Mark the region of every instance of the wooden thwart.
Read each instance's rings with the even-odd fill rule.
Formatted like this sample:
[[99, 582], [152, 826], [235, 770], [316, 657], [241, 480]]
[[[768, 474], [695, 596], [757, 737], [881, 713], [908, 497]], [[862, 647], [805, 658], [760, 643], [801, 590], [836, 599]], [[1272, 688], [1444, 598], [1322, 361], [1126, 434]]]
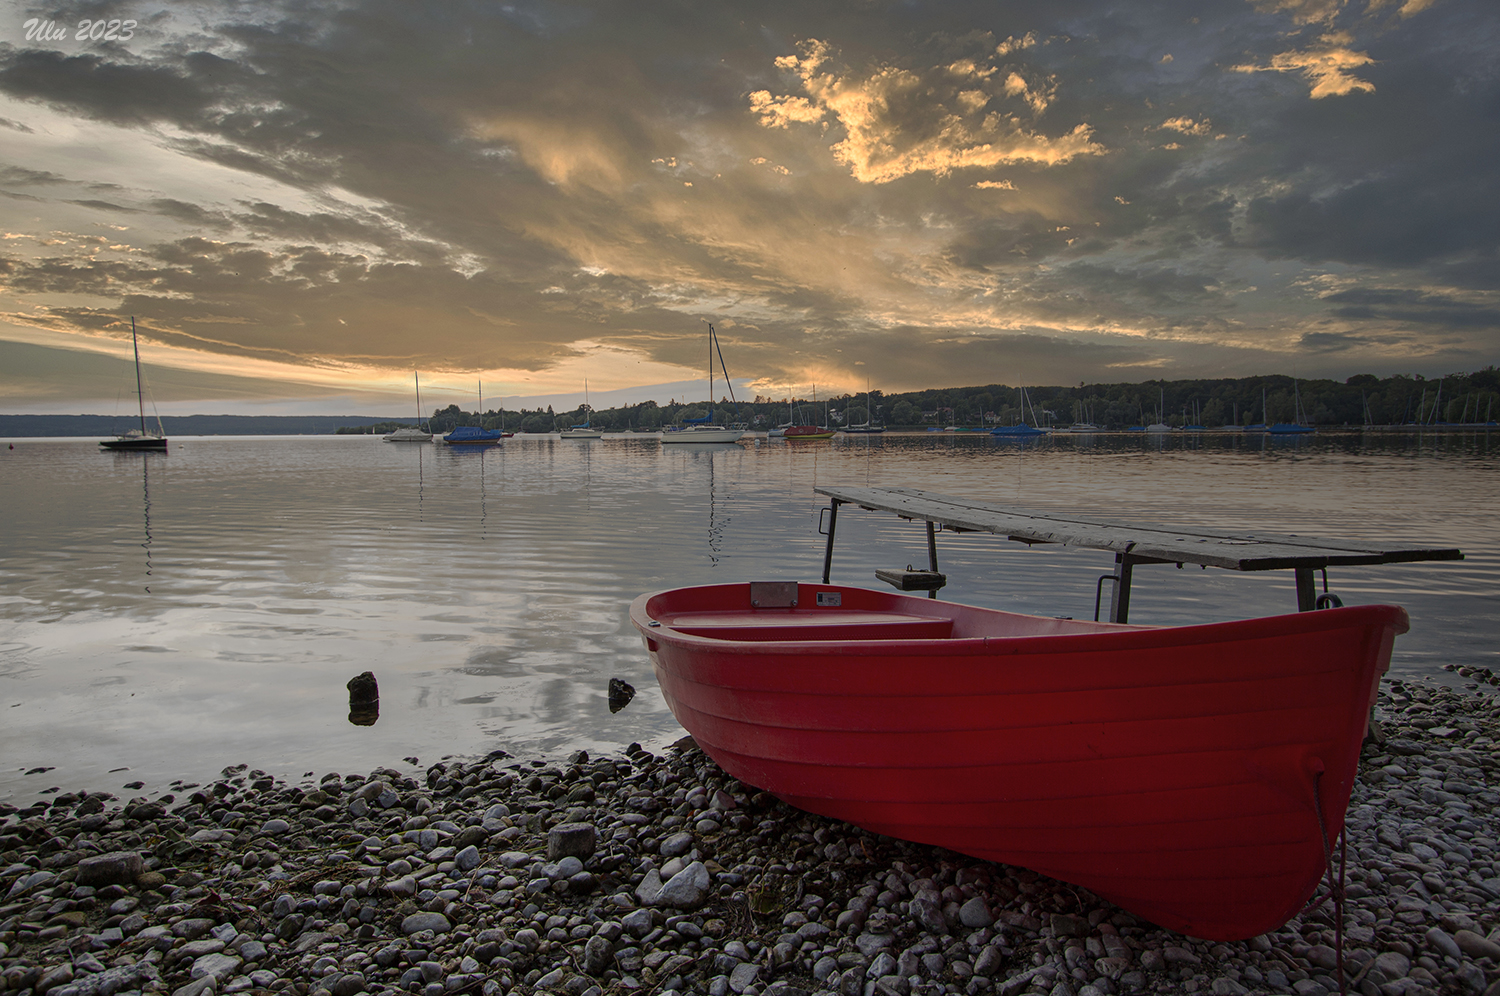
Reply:
[[814, 491], [831, 499], [823, 580], [828, 583], [838, 506], [848, 504], [927, 522], [932, 572], [937, 572], [933, 527], [954, 531], [987, 532], [1025, 543], [1054, 543], [1114, 552], [1116, 569], [1110, 619], [1121, 623], [1127, 619], [1131, 569], [1136, 564], [1159, 563], [1193, 564], [1242, 571], [1294, 570], [1300, 610], [1314, 609], [1316, 599], [1313, 572], [1333, 566], [1354, 566], [1464, 559], [1457, 548], [1392, 546], [1269, 533], [1229, 533], [1155, 525], [1122, 524], [1069, 515], [1049, 515], [912, 489], [861, 487], [817, 487]]

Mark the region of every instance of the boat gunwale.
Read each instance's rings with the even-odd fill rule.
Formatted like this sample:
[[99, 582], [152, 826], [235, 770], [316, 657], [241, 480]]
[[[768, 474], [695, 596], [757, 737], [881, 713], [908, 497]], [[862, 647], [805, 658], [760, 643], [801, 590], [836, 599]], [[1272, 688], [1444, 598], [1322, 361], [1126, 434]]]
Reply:
[[[1100, 630], [1092, 632], [906, 639], [889, 637], [786, 640], [725, 639], [686, 632], [647, 614], [649, 601], [680, 592], [749, 587], [744, 582], [721, 585], [689, 586], [639, 595], [631, 604], [629, 617], [645, 638], [673, 642], [688, 646], [763, 655], [804, 655], [819, 648], [839, 647], [841, 653], [875, 651], [865, 656], [909, 656], [926, 650], [940, 656], [1012, 656], [1193, 646], [1235, 641], [1235, 630], [1254, 630], [1248, 639], [1267, 639], [1333, 629], [1358, 628], [1369, 624], [1356, 620], [1368, 617], [1389, 617], [1397, 636], [1410, 631], [1409, 617], [1403, 607], [1385, 604], [1361, 605], [1177, 626], [1125, 624], [1071, 620]], [[886, 599], [909, 600], [913, 608], [951, 606], [961, 610], [1054, 623], [1055, 617], [1019, 613], [841, 585], [818, 585], [819, 590], [868, 592]], [[1264, 626], [1273, 619], [1280, 625], [1274, 634], [1264, 633]], [[909, 613], [937, 618], [955, 618], [938, 612]], [[744, 612], [770, 613], [779, 609], [748, 609]]]

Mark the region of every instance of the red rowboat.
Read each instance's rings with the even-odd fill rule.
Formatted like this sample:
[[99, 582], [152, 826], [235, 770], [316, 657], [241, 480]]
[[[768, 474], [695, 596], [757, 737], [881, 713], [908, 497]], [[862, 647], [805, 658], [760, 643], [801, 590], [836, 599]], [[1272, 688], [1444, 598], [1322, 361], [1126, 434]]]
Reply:
[[1160, 628], [1028, 616], [897, 594], [826, 584], [761, 583], [702, 586], [642, 595], [631, 606], [667, 703], [680, 723], [725, 771], [802, 809], [893, 836], [1027, 868], [1079, 885], [1162, 926], [1212, 940], [1243, 939], [1281, 926], [1310, 899], [1325, 866], [1325, 846], [1342, 828], [1370, 708], [1397, 635], [1408, 631], [1407, 613], [1396, 606], [1360, 606], [1206, 625]]

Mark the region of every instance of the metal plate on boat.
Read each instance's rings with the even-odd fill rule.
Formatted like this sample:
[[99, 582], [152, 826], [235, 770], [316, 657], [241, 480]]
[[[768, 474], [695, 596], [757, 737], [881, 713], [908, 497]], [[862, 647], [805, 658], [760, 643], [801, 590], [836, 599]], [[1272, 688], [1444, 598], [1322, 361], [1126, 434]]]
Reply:
[[841, 607], [842, 592], [820, 591], [816, 593], [816, 605], [823, 607]]
[[750, 600], [753, 608], [795, 608], [798, 603], [798, 583], [794, 581], [751, 581], [750, 586]]

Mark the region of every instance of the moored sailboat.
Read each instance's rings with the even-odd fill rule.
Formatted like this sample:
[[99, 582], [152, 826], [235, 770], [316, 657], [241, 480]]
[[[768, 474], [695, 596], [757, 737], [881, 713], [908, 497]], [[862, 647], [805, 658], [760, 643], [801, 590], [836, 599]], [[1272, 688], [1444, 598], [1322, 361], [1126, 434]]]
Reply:
[[448, 444], [469, 447], [499, 445], [504, 437], [501, 431], [485, 429], [482, 425], [484, 409], [482, 391], [482, 379], [478, 383], [479, 399], [477, 416], [480, 426], [458, 426], [442, 437], [443, 441]]
[[[726, 383], [730, 383], [721, 350], [717, 350], [718, 340], [712, 324], [709, 323], [709, 354], [708, 369], [709, 389], [708, 412], [706, 416], [696, 419], [684, 419], [682, 426], [666, 429], [660, 438], [663, 443], [734, 443], [744, 436], [744, 429], [732, 428], [713, 424], [713, 363], [716, 350]], [[732, 383], [728, 388], [733, 396]]]
[[133, 316], [131, 320], [133, 353], [137, 387], [139, 422], [139, 428], [130, 430], [113, 440], [101, 440], [99, 444], [104, 449], [116, 451], [166, 451], [168, 442], [158, 416], [156, 432], [151, 432], [147, 428], [144, 416], [144, 395], [137, 333]]
[[429, 442], [432, 438], [431, 430], [425, 431], [421, 428], [421, 413], [420, 388], [418, 372], [414, 371], [414, 382], [415, 390], [417, 423], [409, 427], [402, 427], [384, 435], [382, 439], [388, 442]]

